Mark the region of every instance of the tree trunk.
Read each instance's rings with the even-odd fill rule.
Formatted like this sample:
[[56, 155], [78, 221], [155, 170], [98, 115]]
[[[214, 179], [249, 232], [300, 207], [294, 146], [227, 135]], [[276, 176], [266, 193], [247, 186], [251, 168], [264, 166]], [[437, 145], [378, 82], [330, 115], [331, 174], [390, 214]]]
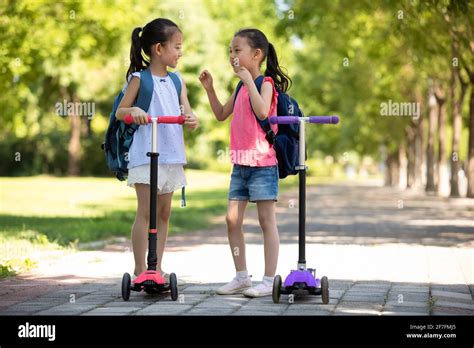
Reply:
[[[453, 118], [453, 127], [452, 150], [450, 162], [451, 166], [451, 179], [450, 183], [451, 189], [450, 197], [460, 197], [459, 184], [459, 179], [458, 174], [461, 168], [459, 155], [461, 134], [462, 132], [462, 107], [465, 95], [468, 85], [461, 77], [459, 69], [452, 67], [451, 99]], [[456, 98], [456, 78], [459, 79], [461, 89], [458, 98]]]
[[435, 179], [435, 149], [434, 151], [435, 136], [437, 116], [436, 99], [432, 90], [430, 90], [429, 101], [428, 103], [429, 107], [429, 126], [427, 145], [427, 173], [426, 192], [436, 192]]
[[407, 176], [408, 178], [407, 170], [408, 162], [407, 158], [406, 147], [404, 143], [401, 143], [398, 150], [398, 187], [401, 189], [406, 189], [407, 187]]
[[396, 151], [389, 153], [388, 153], [386, 161], [385, 182], [385, 186], [391, 186], [393, 187], [398, 186], [400, 174], [399, 173], [399, 153], [397, 149]]
[[84, 138], [90, 138], [92, 135], [91, 119], [87, 118], [86, 117], [85, 121], [81, 122], [81, 137]]
[[[420, 113], [416, 119], [412, 118], [410, 123], [405, 129], [408, 148], [407, 178], [407, 187], [417, 190], [423, 189], [423, 162], [424, 158], [423, 143], [423, 113], [420, 111]], [[423, 97], [419, 87], [417, 87], [415, 91], [415, 100], [420, 107], [419, 110], [425, 109], [422, 106]]]
[[418, 119], [414, 120], [416, 125], [415, 140], [415, 177], [414, 188], [421, 190], [423, 189], [424, 179], [425, 179], [424, 172], [424, 150], [423, 146], [424, 132], [424, 113], [420, 110], [424, 110], [423, 95], [420, 88], [416, 88], [415, 93], [417, 103], [420, 105]]
[[385, 168], [384, 185], [386, 186], [390, 186], [392, 185], [391, 166], [392, 165], [391, 163], [393, 160], [393, 156], [392, 158], [391, 154], [387, 154], [387, 156], [385, 162]]
[[[459, 166], [459, 143], [462, 129], [461, 118], [458, 110], [456, 110], [458, 101], [456, 98], [456, 89], [457, 67], [451, 62], [451, 72], [450, 95], [451, 110], [453, 119], [453, 129], [452, 146], [450, 162], [451, 167], [450, 190], [450, 197], [460, 197], [458, 178]], [[451, 42], [452, 56], [457, 58], [458, 48], [458, 44], [451, 33]]]
[[467, 166], [467, 172], [468, 184], [467, 197], [474, 198], [474, 84], [472, 78], [471, 81], [470, 105], [469, 110], [469, 138]]
[[415, 169], [416, 161], [416, 124], [412, 121], [406, 128], [405, 130], [408, 147], [407, 153], [408, 157], [407, 168], [407, 188], [414, 188], [416, 175]]
[[446, 154], [446, 106], [445, 104], [446, 100], [445, 91], [441, 85], [436, 85], [435, 91], [435, 95], [438, 106], [438, 149], [437, 186], [437, 191], [438, 195], [443, 196], [449, 196], [449, 179], [448, 166]]
[[[79, 115], [75, 115], [75, 110], [72, 115], [68, 115], [71, 129], [70, 137], [68, 147], [68, 165], [67, 174], [70, 176], [78, 176], [80, 173], [80, 169], [79, 165], [81, 145], [80, 146], [81, 130], [81, 120]], [[77, 98], [73, 97], [73, 102], [77, 102]]]

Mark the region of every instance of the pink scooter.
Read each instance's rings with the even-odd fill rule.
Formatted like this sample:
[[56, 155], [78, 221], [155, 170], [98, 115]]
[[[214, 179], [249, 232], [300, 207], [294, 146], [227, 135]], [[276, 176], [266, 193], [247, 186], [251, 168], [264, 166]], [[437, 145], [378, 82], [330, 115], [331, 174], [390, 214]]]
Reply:
[[[178, 293], [177, 278], [175, 273], [170, 273], [169, 283], [166, 282], [159, 272], [156, 271], [157, 258], [156, 249], [157, 234], [156, 221], [157, 188], [158, 176], [158, 167], [157, 136], [158, 124], [184, 124], [185, 116], [162, 116], [154, 117], [148, 116], [148, 123], [152, 124], [152, 150], [146, 154], [151, 158], [150, 172], [150, 215], [148, 241], [147, 270], [142, 273], [131, 284], [131, 278], [129, 273], [124, 274], [122, 280], [122, 296], [125, 301], [129, 300], [131, 290], [140, 292], [142, 290], [149, 294], [160, 293], [166, 291], [171, 291], [171, 300], [176, 301], [178, 297]], [[123, 120], [127, 124], [133, 123], [133, 117], [130, 115], [126, 115]]]

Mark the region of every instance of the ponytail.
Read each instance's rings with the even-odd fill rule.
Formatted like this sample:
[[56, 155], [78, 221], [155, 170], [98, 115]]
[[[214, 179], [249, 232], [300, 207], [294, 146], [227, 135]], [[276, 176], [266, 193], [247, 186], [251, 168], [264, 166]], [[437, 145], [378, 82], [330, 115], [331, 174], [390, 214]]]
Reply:
[[291, 87], [292, 81], [290, 77], [285, 73], [284, 73], [279, 65], [277, 55], [274, 47], [269, 41], [268, 45], [267, 62], [267, 67], [265, 72], [265, 76], [268, 76], [272, 78], [277, 88], [282, 91], [285, 92]]
[[148, 66], [144, 60], [142, 54], [142, 48], [140, 35], [143, 31], [142, 27], [138, 27], [133, 30], [131, 39], [132, 43], [131, 42], [130, 57], [130, 64], [126, 76], [127, 81], [129, 76], [135, 72], [142, 70]]

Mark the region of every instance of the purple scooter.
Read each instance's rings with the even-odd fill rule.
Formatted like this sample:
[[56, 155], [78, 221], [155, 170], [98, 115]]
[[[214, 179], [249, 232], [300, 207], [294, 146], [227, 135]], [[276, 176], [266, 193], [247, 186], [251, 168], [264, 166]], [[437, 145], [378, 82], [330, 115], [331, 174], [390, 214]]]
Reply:
[[296, 168], [299, 172], [299, 257], [297, 266], [297, 270], [292, 270], [286, 278], [282, 287], [282, 279], [280, 275], [276, 275], [274, 279], [272, 296], [274, 303], [279, 303], [281, 294], [286, 294], [299, 293], [303, 292], [312, 295], [321, 295], [323, 304], [329, 304], [329, 286], [328, 279], [325, 275], [320, 279], [316, 277], [316, 269], [306, 268], [305, 251], [305, 232], [306, 210], [306, 173], [305, 156], [306, 152], [305, 137], [305, 123], [330, 124], [338, 124], [340, 119], [336, 116], [311, 116], [307, 117], [287, 116], [273, 116], [269, 118], [271, 124], [295, 124], [299, 123], [299, 164]]

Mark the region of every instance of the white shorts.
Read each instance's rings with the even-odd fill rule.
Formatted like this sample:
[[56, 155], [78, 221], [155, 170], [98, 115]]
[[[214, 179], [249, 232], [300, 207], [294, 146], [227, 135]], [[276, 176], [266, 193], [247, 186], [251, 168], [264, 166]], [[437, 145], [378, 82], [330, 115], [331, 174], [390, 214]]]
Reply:
[[[164, 194], [176, 191], [187, 184], [185, 176], [184, 169], [182, 164], [158, 164], [158, 184], [157, 186], [158, 194]], [[146, 184], [150, 185], [150, 164], [146, 164], [129, 169], [127, 185], [132, 187], [136, 184]]]

